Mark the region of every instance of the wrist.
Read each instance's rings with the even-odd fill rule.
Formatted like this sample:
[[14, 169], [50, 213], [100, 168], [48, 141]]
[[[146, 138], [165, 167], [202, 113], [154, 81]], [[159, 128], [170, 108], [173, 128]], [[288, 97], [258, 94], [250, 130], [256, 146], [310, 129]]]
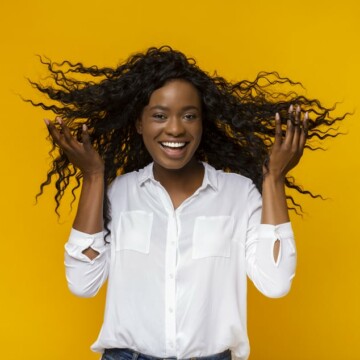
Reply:
[[100, 171], [84, 172], [83, 173], [83, 180], [86, 181], [94, 181], [103, 180], [104, 178], [104, 171], [98, 170]]
[[268, 172], [263, 175], [263, 184], [267, 183], [271, 183], [271, 184], [284, 186], [286, 177], [284, 175], [280, 174], [276, 174]]

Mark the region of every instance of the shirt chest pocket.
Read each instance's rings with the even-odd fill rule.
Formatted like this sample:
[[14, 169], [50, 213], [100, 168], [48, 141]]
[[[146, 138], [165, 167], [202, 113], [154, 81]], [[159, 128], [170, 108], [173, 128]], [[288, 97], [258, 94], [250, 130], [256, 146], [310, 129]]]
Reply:
[[143, 253], [149, 253], [150, 247], [150, 242], [153, 219], [153, 214], [142, 211], [130, 211], [126, 212], [121, 212], [117, 230], [116, 241], [116, 251], [127, 250], [132, 250], [137, 251]]
[[202, 216], [196, 218], [194, 227], [192, 247], [192, 258], [196, 259], [208, 257], [224, 257], [229, 258], [231, 253], [231, 243], [234, 227], [233, 217], [229, 216], [214, 216], [208, 217]]

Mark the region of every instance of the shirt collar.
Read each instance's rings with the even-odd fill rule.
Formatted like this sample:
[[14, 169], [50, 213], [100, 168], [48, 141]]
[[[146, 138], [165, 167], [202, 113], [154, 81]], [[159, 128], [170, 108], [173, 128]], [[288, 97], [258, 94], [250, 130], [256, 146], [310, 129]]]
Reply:
[[[207, 163], [206, 162], [202, 162], [204, 167], [205, 172], [204, 173], [204, 177], [202, 185], [199, 189], [204, 189], [208, 186], [210, 186], [215, 192], [218, 188], [218, 184], [217, 173], [216, 169]], [[155, 181], [153, 173], [153, 162], [146, 166], [138, 172], [138, 182], [140, 186], [144, 184], [146, 181], [150, 180]]]
[[153, 174], [153, 162], [152, 162], [146, 166], [142, 169], [138, 171], [138, 181], [140, 186], [144, 184], [146, 181], [151, 180], [155, 180]]
[[202, 187], [207, 188], [205, 187], [209, 186], [215, 191], [219, 190], [218, 189], [218, 180], [217, 173], [216, 169], [207, 163], [205, 162], [203, 162], [204, 167], [205, 171], [203, 183]]

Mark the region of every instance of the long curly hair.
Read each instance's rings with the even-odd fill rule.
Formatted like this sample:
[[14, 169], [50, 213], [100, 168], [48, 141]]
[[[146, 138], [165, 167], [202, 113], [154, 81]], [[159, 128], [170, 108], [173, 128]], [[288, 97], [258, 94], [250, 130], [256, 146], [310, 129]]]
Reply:
[[[260, 72], [253, 81], [245, 80], [232, 83], [215, 74], [211, 75], [198, 67], [195, 60], [167, 46], [149, 48], [146, 52], [134, 54], [117, 67], [86, 67], [82, 62], [74, 63], [67, 61], [56, 63], [40, 57], [40, 61], [48, 68], [50, 84], [43, 84], [29, 80], [32, 86], [44, 94], [51, 100], [50, 104], [28, 100], [31, 104], [53, 112], [61, 117], [75, 137], [81, 139], [82, 124], [86, 124], [90, 132], [92, 144], [105, 162], [105, 191], [116, 176], [142, 168], [152, 161], [135, 126], [136, 121], [149, 101], [151, 94], [171, 79], [184, 79], [197, 88], [201, 98], [203, 118], [203, 136], [196, 154], [199, 160], [207, 162], [217, 169], [241, 174], [251, 179], [262, 193], [263, 166], [268, 161], [268, 151], [274, 140], [274, 115], [278, 112], [284, 125], [288, 118], [288, 109], [291, 104], [300, 105], [302, 110], [309, 112], [309, 116], [306, 148], [312, 150], [320, 149], [310, 144], [314, 138], [320, 143], [328, 137], [336, 137], [340, 133], [331, 125], [344, 119], [348, 114], [337, 117], [330, 116], [335, 107], [327, 108], [317, 99], [310, 99], [294, 91], [302, 84], [281, 76], [276, 72]], [[40, 196], [43, 192], [45, 187], [55, 181], [55, 209], [57, 213], [65, 192], [70, 187], [75, 201], [75, 190], [81, 186], [82, 173], [72, 166], [65, 154], [53, 143], [50, 152], [53, 158], [52, 166], [48, 172], [46, 180], [40, 185]], [[319, 197], [298, 185], [293, 177], [288, 176], [285, 181], [286, 186], [299, 192], [314, 197]], [[109, 200], [106, 194], [104, 200], [104, 226], [108, 233], [111, 217]], [[301, 210], [301, 206], [288, 194], [290, 208]]]

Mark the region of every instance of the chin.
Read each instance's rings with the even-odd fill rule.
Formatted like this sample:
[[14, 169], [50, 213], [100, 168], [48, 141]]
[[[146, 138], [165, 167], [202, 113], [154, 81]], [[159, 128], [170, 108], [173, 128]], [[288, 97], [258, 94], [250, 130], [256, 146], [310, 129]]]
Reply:
[[193, 165], [197, 162], [195, 158], [191, 157], [192, 158], [178, 159], [159, 159], [153, 158], [154, 164], [155, 165], [161, 168], [168, 170], [172, 170], [176, 171], [177, 170], [181, 170], [189, 166]]
[[176, 161], [167, 162], [163, 162], [154, 160], [154, 164], [155, 164], [160, 167], [167, 170], [180, 170], [186, 167], [190, 162], [190, 161], [181, 162], [183, 161], [175, 162]]

